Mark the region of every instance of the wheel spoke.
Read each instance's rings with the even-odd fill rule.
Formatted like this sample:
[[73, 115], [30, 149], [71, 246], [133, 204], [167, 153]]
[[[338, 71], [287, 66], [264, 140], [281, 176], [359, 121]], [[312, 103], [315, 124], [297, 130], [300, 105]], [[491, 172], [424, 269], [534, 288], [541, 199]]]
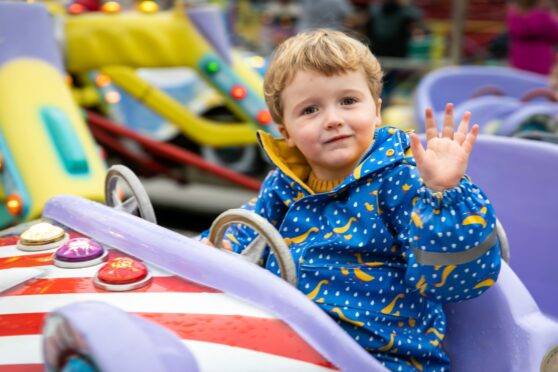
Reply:
[[131, 197], [123, 202], [120, 206], [120, 209], [128, 213], [132, 214], [137, 215], [139, 211], [137, 199], [135, 197]]
[[242, 251], [241, 256], [248, 261], [257, 264], [261, 258], [266, 245], [265, 239], [260, 236], [258, 236]]
[[121, 200], [117, 189], [116, 188], [112, 190], [110, 196], [111, 194], [111, 202], [115, 209], [121, 209], [122, 203], [123, 205], [122, 200]]

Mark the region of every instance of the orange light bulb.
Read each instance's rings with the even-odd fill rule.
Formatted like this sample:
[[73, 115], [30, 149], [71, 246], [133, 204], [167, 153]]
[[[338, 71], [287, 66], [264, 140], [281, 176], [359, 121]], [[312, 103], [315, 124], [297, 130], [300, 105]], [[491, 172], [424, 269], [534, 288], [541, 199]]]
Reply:
[[236, 100], [240, 100], [246, 97], [247, 93], [246, 88], [241, 85], [236, 85], [231, 88], [230, 93], [231, 97]]
[[259, 123], [263, 125], [267, 125], [271, 123], [272, 122], [272, 118], [271, 115], [268, 110], [264, 109], [264, 110], [259, 111], [256, 117], [256, 119]]
[[102, 11], [109, 14], [114, 14], [120, 12], [121, 8], [120, 4], [114, 1], [109, 1], [102, 5]]
[[19, 195], [17, 194], [12, 194], [7, 197], [6, 202], [6, 206], [9, 213], [14, 216], [19, 216], [21, 213], [23, 208], [23, 204], [21, 199]]

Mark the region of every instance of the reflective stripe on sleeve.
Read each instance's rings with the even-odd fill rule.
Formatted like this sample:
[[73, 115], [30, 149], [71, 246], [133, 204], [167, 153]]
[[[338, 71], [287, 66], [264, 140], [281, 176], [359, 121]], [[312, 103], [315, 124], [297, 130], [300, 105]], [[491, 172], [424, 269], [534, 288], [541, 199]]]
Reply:
[[474, 260], [481, 256], [492, 247], [493, 247], [497, 240], [497, 233], [495, 228], [482, 243], [466, 251], [449, 253], [445, 252], [434, 252], [426, 251], [415, 248], [413, 248], [416, 262], [422, 265], [455, 265], [464, 264]]

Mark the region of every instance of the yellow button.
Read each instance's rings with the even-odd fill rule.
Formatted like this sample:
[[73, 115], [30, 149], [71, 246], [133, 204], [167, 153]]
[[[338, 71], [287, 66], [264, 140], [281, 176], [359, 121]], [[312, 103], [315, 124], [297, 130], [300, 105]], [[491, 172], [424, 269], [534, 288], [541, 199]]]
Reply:
[[386, 155], [389, 156], [393, 156], [395, 152], [393, 149], [390, 149], [386, 151]]
[[389, 134], [394, 134], [395, 132], [395, 128], [390, 128], [388, 131]]
[[33, 225], [21, 234], [20, 237], [21, 243], [25, 245], [41, 245], [55, 242], [63, 239], [65, 235], [65, 231], [60, 227], [43, 222]]

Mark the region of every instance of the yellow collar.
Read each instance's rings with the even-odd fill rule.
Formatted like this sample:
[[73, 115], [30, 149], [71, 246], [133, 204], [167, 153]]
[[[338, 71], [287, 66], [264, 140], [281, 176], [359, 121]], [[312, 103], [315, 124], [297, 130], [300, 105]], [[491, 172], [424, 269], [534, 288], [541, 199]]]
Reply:
[[297, 148], [288, 146], [283, 138], [275, 138], [271, 135], [258, 129], [257, 136], [260, 144], [272, 162], [282, 171], [288, 176], [298, 183], [311, 194], [315, 192], [304, 182], [308, 179], [311, 169], [308, 163], [302, 154]]

